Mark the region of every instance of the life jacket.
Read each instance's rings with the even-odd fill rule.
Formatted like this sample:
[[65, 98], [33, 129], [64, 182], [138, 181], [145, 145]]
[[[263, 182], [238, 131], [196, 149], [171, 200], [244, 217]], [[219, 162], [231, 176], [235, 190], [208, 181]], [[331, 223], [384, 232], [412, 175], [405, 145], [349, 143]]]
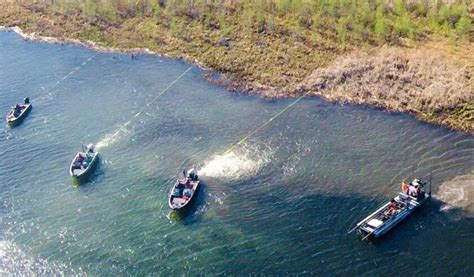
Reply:
[[408, 194], [409, 191], [408, 184], [404, 182], [402, 182], [401, 187], [403, 193]]

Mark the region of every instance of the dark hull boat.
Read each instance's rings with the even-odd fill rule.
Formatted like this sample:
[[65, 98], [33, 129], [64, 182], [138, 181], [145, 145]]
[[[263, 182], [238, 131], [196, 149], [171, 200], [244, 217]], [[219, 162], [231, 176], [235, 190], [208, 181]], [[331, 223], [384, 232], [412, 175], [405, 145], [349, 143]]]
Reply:
[[29, 98], [25, 98], [24, 103], [22, 104], [18, 104], [14, 105], [6, 117], [6, 120], [9, 126], [13, 127], [19, 125], [27, 116], [30, 112], [32, 108], [32, 106], [30, 102], [29, 103]]
[[98, 152], [94, 152], [94, 145], [90, 144], [83, 149], [83, 151], [77, 153], [71, 163], [69, 171], [70, 175], [72, 178], [74, 183], [77, 185], [87, 182], [90, 176], [95, 169], [98, 163], [99, 158], [98, 156]]
[[358, 223], [350, 232], [357, 229], [363, 236], [363, 240], [364, 240], [370, 237], [379, 237], [385, 234], [427, 201], [431, 195], [431, 180], [430, 183], [430, 193], [425, 192], [426, 182], [418, 179], [416, 179], [409, 184], [402, 183], [402, 191], [394, 198]]
[[171, 189], [169, 193], [168, 202], [170, 209], [177, 211], [184, 211], [189, 207], [196, 197], [199, 187], [200, 182], [199, 178], [194, 169], [190, 169], [187, 173], [183, 170], [184, 178], [182, 179], [178, 179]]

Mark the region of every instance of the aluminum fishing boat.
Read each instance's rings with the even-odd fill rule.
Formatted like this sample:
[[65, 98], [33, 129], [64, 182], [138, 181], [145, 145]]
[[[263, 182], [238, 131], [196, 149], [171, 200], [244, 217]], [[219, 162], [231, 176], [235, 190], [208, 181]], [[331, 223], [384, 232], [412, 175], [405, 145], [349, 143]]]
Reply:
[[9, 126], [12, 127], [16, 126], [22, 122], [30, 112], [32, 108], [32, 106], [28, 97], [26, 97], [23, 104], [18, 103], [14, 106], [13, 106], [9, 112], [6, 117], [6, 120]]
[[94, 152], [94, 147], [93, 143], [83, 147], [82, 151], [78, 152], [75, 156], [71, 163], [69, 171], [70, 175], [72, 178], [74, 183], [77, 185], [87, 181], [90, 175], [95, 169], [97, 165], [98, 161], [98, 152]]
[[194, 168], [192, 168], [186, 172], [186, 170], [183, 170], [184, 179], [178, 179], [171, 189], [169, 193], [168, 202], [170, 209], [177, 211], [181, 211], [186, 209], [192, 202], [196, 197], [200, 182], [199, 178]]
[[358, 223], [349, 233], [357, 229], [363, 236], [363, 240], [364, 240], [370, 237], [379, 237], [385, 234], [409, 215], [414, 212], [414, 210], [424, 204], [431, 196], [431, 179], [429, 183], [430, 191], [426, 193], [425, 189], [427, 182], [419, 179], [415, 179], [409, 184], [402, 182], [402, 191], [393, 199], [382, 206]]

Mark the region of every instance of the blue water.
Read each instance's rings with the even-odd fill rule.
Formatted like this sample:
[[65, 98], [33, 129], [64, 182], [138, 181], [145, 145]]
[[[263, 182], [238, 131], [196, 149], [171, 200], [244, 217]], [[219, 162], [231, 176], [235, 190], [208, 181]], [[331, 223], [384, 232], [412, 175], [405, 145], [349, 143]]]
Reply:
[[[210, 274], [284, 274], [309, 273], [325, 275], [369, 274], [374, 275], [451, 275], [472, 276], [474, 272], [474, 221], [473, 204], [474, 136], [419, 122], [410, 115], [388, 113], [368, 107], [327, 103], [317, 98], [306, 98], [230, 152], [225, 153], [234, 143], [291, 103], [293, 99], [267, 101], [258, 97], [231, 93], [206, 81], [201, 69], [181, 61], [141, 54], [132, 61], [127, 54], [101, 53], [71, 45], [54, 45], [37, 42], [26, 42], [13, 33], [0, 32], [0, 109], [6, 114], [10, 106], [28, 95], [33, 103], [33, 111], [20, 127], [10, 128], [4, 123], [0, 133], [0, 272], [4, 274], [79, 274], [102, 275], [159, 273], [166, 275], [205, 273]], [[434, 199], [380, 240], [364, 241], [347, 231], [357, 222], [398, 192], [400, 182], [418, 176], [428, 176], [432, 170]], [[183, 169], [192, 166], [199, 170], [203, 184], [199, 197], [189, 213], [183, 217], [170, 213], [167, 203], [167, 192]], [[101, 162], [90, 183], [75, 188], [68, 174], [68, 165], [83, 143], [98, 144]]]

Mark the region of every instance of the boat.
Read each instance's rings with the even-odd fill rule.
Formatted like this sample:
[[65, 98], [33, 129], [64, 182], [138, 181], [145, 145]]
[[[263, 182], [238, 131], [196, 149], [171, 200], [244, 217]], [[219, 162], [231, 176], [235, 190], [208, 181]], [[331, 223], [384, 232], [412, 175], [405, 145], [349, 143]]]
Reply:
[[196, 197], [200, 182], [199, 178], [193, 167], [189, 171], [183, 170], [184, 179], [178, 179], [171, 189], [169, 193], [168, 202], [170, 209], [177, 211], [181, 211], [186, 209], [192, 202]]
[[70, 175], [72, 178], [74, 183], [78, 185], [87, 181], [90, 175], [95, 169], [97, 165], [98, 161], [98, 152], [94, 151], [94, 144], [90, 144], [86, 146], [83, 145], [82, 151], [78, 152], [75, 156], [71, 163], [69, 171]]
[[6, 117], [6, 120], [9, 126], [13, 127], [16, 126], [22, 122], [25, 117], [29, 114], [32, 108], [32, 106], [28, 97], [24, 98], [24, 103], [18, 103], [14, 106], [11, 109], [8, 113]]
[[426, 202], [431, 196], [431, 179], [429, 183], [430, 191], [426, 192], [425, 188], [428, 182], [419, 179], [415, 179], [410, 183], [402, 182], [402, 191], [394, 198], [380, 207], [374, 212], [358, 223], [349, 233], [356, 230], [363, 235], [363, 240], [372, 237], [376, 238], [385, 234]]

